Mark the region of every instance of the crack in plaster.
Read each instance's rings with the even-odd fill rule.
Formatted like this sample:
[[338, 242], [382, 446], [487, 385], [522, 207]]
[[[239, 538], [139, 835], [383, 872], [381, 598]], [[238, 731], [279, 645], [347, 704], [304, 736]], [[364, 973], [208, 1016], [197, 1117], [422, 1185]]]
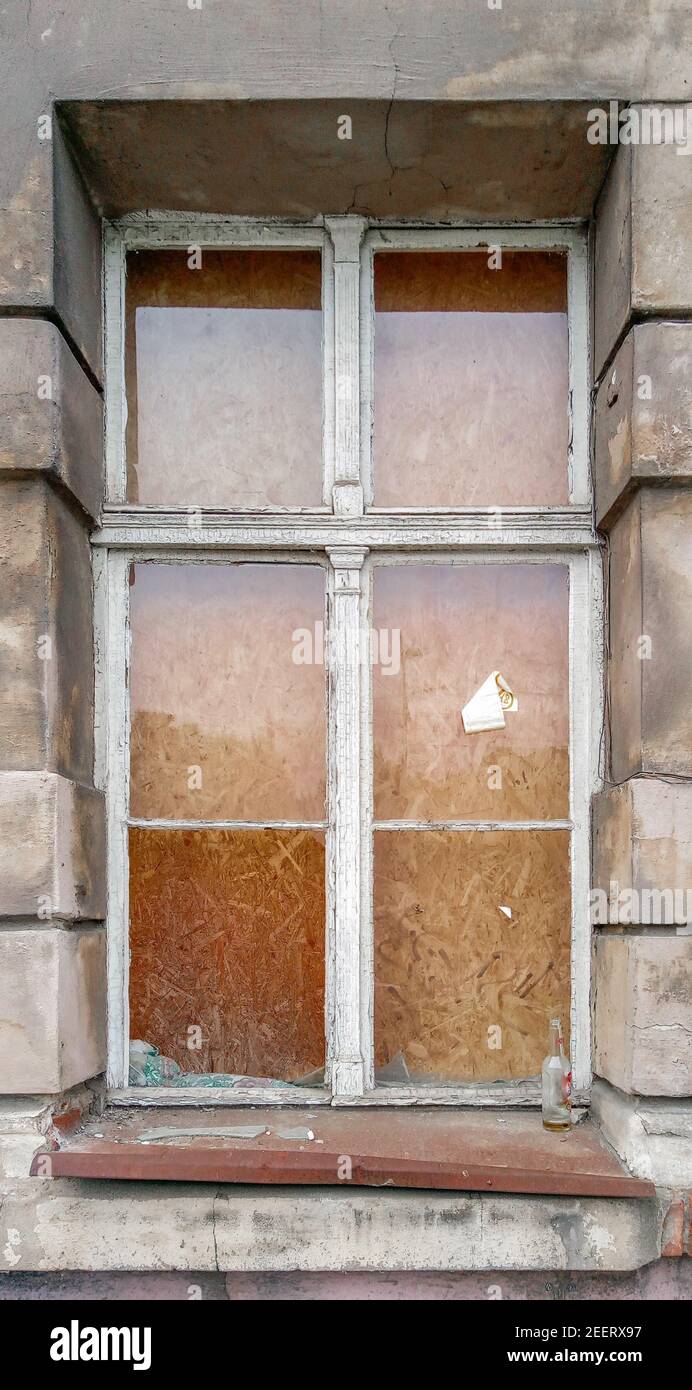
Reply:
[[679, 1029], [685, 1033], [692, 1033], [692, 1029], [680, 1022], [674, 1022], [666, 1024], [661, 1023], [657, 1024], [638, 1024], [634, 1021], [631, 1026], [634, 1030], [649, 1033], [655, 1031], [669, 1031]]
[[[400, 74], [397, 61], [393, 52], [393, 47], [400, 37], [403, 26], [399, 24], [387, 46], [393, 69], [393, 77], [392, 88], [385, 116], [384, 127], [384, 154], [390, 170], [389, 180], [390, 184], [399, 170], [392, 160], [389, 150], [389, 125]], [[355, 185], [350, 203], [345, 210], [346, 215], [353, 212], [356, 207], [360, 191], [370, 186], [378, 186], [380, 180], [374, 180], [369, 183], [360, 183]]]

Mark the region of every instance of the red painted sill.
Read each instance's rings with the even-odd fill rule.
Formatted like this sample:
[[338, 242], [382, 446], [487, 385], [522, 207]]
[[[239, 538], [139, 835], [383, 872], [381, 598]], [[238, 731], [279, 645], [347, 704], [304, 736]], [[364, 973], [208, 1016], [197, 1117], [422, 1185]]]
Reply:
[[[653, 1183], [630, 1176], [589, 1119], [584, 1119], [564, 1136], [544, 1131], [539, 1113], [534, 1110], [497, 1112], [435, 1109], [241, 1108], [169, 1109], [136, 1107], [130, 1110], [113, 1110], [34, 1158], [32, 1174], [41, 1177], [316, 1186], [359, 1186], [580, 1196], [653, 1197]], [[227, 1130], [262, 1126], [262, 1134], [230, 1136]], [[145, 1139], [151, 1130], [166, 1131], [165, 1138]], [[191, 1132], [210, 1128], [226, 1132], [212, 1135]], [[186, 1135], [173, 1135], [174, 1130], [188, 1130]]]

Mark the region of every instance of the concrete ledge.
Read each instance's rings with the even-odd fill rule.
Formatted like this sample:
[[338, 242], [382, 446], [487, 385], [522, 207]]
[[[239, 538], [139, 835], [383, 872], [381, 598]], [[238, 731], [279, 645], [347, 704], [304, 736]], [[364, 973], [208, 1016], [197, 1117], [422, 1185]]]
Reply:
[[101, 792], [48, 772], [0, 772], [0, 918], [38, 917], [44, 920], [91, 921], [105, 917], [105, 813], [104, 798]]
[[515, 1269], [634, 1270], [660, 1255], [660, 1218], [657, 1200], [467, 1195], [358, 1190], [307, 1193], [291, 1188], [270, 1191], [198, 1185], [29, 1179], [4, 1189], [0, 1219], [0, 1270], [149, 1270], [307, 1271]]
[[621, 1090], [638, 1096], [692, 1096], [692, 938], [663, 935], [610, 936], [597, 938], [595, 949], [594, 994], [594, 1070]]
[[18, 473], [43, 472], [61, 482], [94, 520], [99, 516], [103, 493], [103, 427], [101, 399], [75, 358], [56, 326], [46, 320], [11, 318], [0, 320], [0, 472]]
[[[109, 218], [148, 208], [170, 208], [180, 212], [304, 218], [348, 212], [373, 216], [476, 221], [589, 218], [613, 149], [587, 140], [589, 101], [503, 100], [501, 90], [488, 102], [455, 101], [453, 92], [440, 92], [435, 100], [402, 100], [411, 90], [410, 79], [393, 100], [389, 90], [377, 100], [320, 100], [313, 84], [306, 100], [298, 77], [290, 100], [151, 100], [81, 100], [61, 103], [60, 110], [94, 201]], [[342, 112], [352, 120], [352, 139], [336, 138]]]
[[104, 1070], [106, 1051], [106, 942], [103, 928], [76, 928], [68, 930], [48, 926], [44, 928], [6, 928], [0, 931], [0, 1093], [7, 1095], [54, 1094], [68, 1089]]
[[607, 532], [635, 488], [644, 483], [692, 483], [692, 323], [652, 323], [636, 325], [628, 334], [600, 386], [597, 397], [595, 428], [595, 483], [597, 524]]

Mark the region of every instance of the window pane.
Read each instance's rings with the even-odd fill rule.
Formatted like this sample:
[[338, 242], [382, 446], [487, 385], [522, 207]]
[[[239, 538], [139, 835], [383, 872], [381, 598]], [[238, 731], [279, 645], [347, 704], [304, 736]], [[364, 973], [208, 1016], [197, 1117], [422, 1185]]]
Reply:
[[537, 1075], [549, 1044], [549, 1019], [557, 1014], [568, 1028], [570, 1001], [570, 926], [569, 831], [460, 832], [382, 831], [375, 834], [375, 1026], [376, 1066], [384, 1066], [402, 1052], [412, 1080], [448, 1083], [522, 1078]]
[[322, 834], [306, 831], [143, 830], [130, 829], [131, 1037], [151, 1043], [188, 1073], [226, 1073], [291, 1080], [324, 1065], [324, 843]]
[[489, 252], [381, 252], [374, 257], [375, 327], [375, 375], [373, 456], [375, 505], [381, 506], [510, 506], [559, 505], [568, 502], [568, 391], [567, 260], [558, 253], [503, 251], [500, 268], [489, 268]]
[[131, 593], [131, 815], [137, 818], [227, 820], [324, 820], [325, 793], [325, 688], [321, 638], [324, 607], [324, 574], [319, 566], [282, 564], [143, 564], [134, 565]]
[[[561, 565], [509, 564], [501, 565], [400, 565], [375, 568], [373, 622], [380, 650], [399, 659], [374, 663], [375, 814], [378, 819], [561, 819], [569, 814], [568, 569]], [[480, 687], [497, 670], [517, 697], [518, 709], [505, 715], [505, 728], [465, 733], [461, 712]]]
[[141, 503], [216, 507], [318, 505], [322, 502], [321, 261], [319, 251], [220, 251], [204, 249], [200, 269], [189, 267], [187, 250], [137, 251], [127, 257], [126, 348], [128, 501]]

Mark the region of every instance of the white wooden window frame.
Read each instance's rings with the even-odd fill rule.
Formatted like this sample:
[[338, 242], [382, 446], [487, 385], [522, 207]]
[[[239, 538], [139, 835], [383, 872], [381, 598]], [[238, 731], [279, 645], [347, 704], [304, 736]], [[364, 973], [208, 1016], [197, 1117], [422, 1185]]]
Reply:
[[[589, 461], [589, 320], [587, 244], [583, 230], [574, 226], [443, 228], [367, 223], [355, 216], [325, 218], [309, 225], [164, 215], [134, 215], [106, 228], [104, 268], [107, 499], [94, 541], [96, 661], [96, 784], [106, 792], [108, 812], [108, 1087], [115, 1103], [169, 1104], [510, 1105], [538, 1103], [539, 1087], [535, 1080], [452, 1086], [374, 1087], [373, 1017], [372, 847], [375, 827], [373, 809], [371, 664], [361, 659], [362, 632], [370, 623], [373, 570], [380, 564], [469, 564], [560, 563], [569, 567], [570, 741], [570, 815], [564, 822], [479, 821], [397, 822], [401, 826], [493, 829], [568, 828], [571, 832], [572, 939], [571, 1000], [572, 1060], [576, 1093], [585, 1096], [591, 1081], [590, 1030], [589, 810], [591, 794], [600, 787], [603, 672], [603, 594], [600, 550], [593, 524]], [[129, 567], [132, 562], [221, 563], [228, 561], [314, 563], [325, 568], [328, 640], [328, 784], [325, 828], [327, 841], [326, 982], [325, 1006], [327, 1082], [324, 1088], [222, 1090], [128, 1087], [128, 794], [129, 788], [128, 629]], [[191, 246], [317, 248], [323, 256], [323, 504], [319, 507], [232, 509], [136, 505], [126, 502], [124, 343], [125, 257], [129, 249]], [[562, 250], [567, 252], [570, 386], [569, 505], [558, 508], [377, 508], [372, 506], [373, 294], [372, 259], [378, 249], [472, 249], [498, 245], [508, 249]], [[155, 822], [151, 825], [197, 825], [248, 829], [254, 822]]]

